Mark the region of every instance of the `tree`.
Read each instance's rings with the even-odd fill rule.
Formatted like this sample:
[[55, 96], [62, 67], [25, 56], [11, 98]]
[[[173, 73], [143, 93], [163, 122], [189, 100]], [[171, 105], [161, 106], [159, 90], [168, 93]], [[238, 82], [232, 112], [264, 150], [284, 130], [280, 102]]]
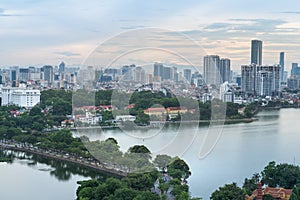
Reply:
[[239, 105], [235, 103], [229, 102], [227, 102], [226, 111], [226, 115], [227, 117], [231, 117], [237, 115], [238, 115], [238, 111]]
[[157, 195], [153, 193], [148, 191], [143, 191], [145, 192], [139, 192], [141, 193], [137, 195], [133, 200], [160, 200], [160, 197]]
[[122, 180], [127, 184], [130, 188], [132, 188], [136, 190], [143, 191], [147, 191], [151, 189], [152, 188], [155, 181], [158, 177], [156, 173], [156, 176], [151, 176], [151, 173], [141, 173], [143, 174], [137, 173], [134, 173], [130, 174]]
[[251, 195], [254, 190], [257, 189], [257, 185], [260, 179], [260, 175], [257, 173], [256, 173], [249, 179], [245, 178], [244, 183], [242, 188], [245, 189], [246, 193], [249, 195]]
[[290, 199], [291, 200], [300, 200], [300, 184], [299, 183], [293, 188], [292, 193]]
[[275, 161], [271, 161], [264, 169], [261, 173], [262, 175], [262, 182], [263, 184], [267, 184], [270, 187], [276, 187], [277, 185], [277, 180], [274, 179], [274, 178], [276, 175], [276, 165]]
[[217, 190], [213, 192], [210, 198], [210, 199], [215, 200], [244, 200], [245, 198], [245, 194], [243, 190], [236, 185], [236, 183], [231, 183], [233, 184], [225, 184], [225, 186], [221, 187]]
[[137, 113], [136, 119], [135, 122], [137, 125], [149, 125], [150, 123], [150, 119], [149, 115], [146, 114], [142, 111], [144, 110], [139, 110]]
[[297, 182], [300, 178], [300, 170], [299, 166], [295, 166], [290, 164], [281, 164], [275, 165], [277, 164], [273, 161], [266, 166], [262, 172], [262, 182], [267, 185], [271, 187], [276, 187], [278, 186], [283, 187], [287, 189], [292, 189], [297, 183]]
[[154, 161], [153, 162], [156, 166], [157, 167], [162, 170], [165, 167], [170, 164], [172, 157], [162, 154], [164, 155], [157, 155]]
[[117, 190], [116, 191], [114, 197], [115, 200], [132, 200], [137, 196], [138, 192], [138, 191], [135, 190], [130, 188], [121, 188]]
[[[174, 177], [181, 179], [179, 178], [183, 178], [187, 179], [191, 174], [191, 172], [189, 168], [189, 167], [185, 161], [177, 157], [168, 167], [168, 174], [169, 172], [170, 176]], [[181, 177], [176, 177], [176, 176], [175, 173], [178, 174], [178, 170], [182, 171], [181, 172]], [[174, 173], [173, 173], [171, 172], [176, 172]]]
[[142, 145], [134, 145], [134, 146], [129, 148], [129, 152], [132, 153], [143, 153], [148, 154], [152, 153], [150, 151], [146, 146]]
[[37, 105], [35, 106], [30, 110], [29, 115], [30, 116], [40, 116], [44, 114], [41, 112], [41, 108]]

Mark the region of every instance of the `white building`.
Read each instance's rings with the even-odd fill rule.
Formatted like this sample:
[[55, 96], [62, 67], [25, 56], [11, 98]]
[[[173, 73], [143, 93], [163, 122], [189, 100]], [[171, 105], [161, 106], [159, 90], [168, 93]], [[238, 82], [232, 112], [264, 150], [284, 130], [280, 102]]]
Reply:
[[1, 95], [2, 99], [1, 104], [2, 106], [9, 105], [16, 105], [21, 107], [30, 108], [34, 107], [34, 106], [40, 102], [40, 90], [33, 89], [19, 88], [2, 88], [2, 93]]
[[134, 122], [136, 118], [135, 116], [131, 115], [116, 115], [116, 121], [129, 121]]
[[81, 115], [75, 116], [75, 119], [82, 123], [87, 124], [93, 125], [97, 125], [99, 122], [101, 117], [96, 115], [97, 114], [94, 114], [90, 112], [88, 112], [86, 111], [85, 115]]
[[224, 102], [234, 102], [234, 94], [231, 89], [228, 82], [227, 81], [225, 82], [224, 83], [220, 85], [220, 96], [219, 98]]

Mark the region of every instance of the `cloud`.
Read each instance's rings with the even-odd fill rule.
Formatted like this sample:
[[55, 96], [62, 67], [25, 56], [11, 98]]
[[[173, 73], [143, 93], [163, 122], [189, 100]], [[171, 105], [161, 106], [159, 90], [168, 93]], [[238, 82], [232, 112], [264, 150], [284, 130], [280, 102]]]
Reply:
[[121, 27], [121, 29], [128, 30], [135, 29], [144, 28], [146, 27], [141, 25], [137, 25], [135, 26], [125, 26]]
[[54, 52], [54, 54], [62, 55], [65, 56], [69, 57], [76, 56], [80, 56], [80, 54], [79, 53], [75, 53], [68, 51], [65, 51], [61, 52]]
[[10, 12], [3, 8], [0, 8], [0, 17], [4, 17], [19, 16], [24, 16], [20, 14], [17, 14], [13, 12], [10, 11]]
[[283, 12], [279, 12], [281, 13], [286, 14], [300, 14], [300, 11], [287, 11]]
[[273, 31], [277, 29], [277, 26], [284, 24], [286, 21], [279, 19], [229, 19], [229, 21], [228, 22], [218, 23], [214, 23], [210, 24], [205, 27], [204, 26], [204, 30], [211, 31], [223, 30], [224, 31], [239, 31], [239, 32], [243, 31], [247, 31], [264, 32]]

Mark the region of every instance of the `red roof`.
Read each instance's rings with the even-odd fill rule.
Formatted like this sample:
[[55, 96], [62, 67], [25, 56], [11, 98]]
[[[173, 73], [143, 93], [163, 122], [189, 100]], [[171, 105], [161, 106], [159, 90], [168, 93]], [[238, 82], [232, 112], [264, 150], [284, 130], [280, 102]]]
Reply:
[[129, 109], [130, 109], [134, 108], [135, 104], [130, 104], [126, 107]]

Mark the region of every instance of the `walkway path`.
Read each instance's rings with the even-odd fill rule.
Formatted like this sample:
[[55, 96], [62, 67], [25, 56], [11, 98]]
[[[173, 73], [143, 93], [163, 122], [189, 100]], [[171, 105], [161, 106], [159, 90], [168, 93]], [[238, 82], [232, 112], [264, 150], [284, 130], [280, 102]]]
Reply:
[[0, 141], [0, 148], [9, 150], [26, 152], [58, 160], [65, 161], [77, 164], [81, 166], [85, 167], [101, 172], [109, 173], [115, 175], [123, 177], [127, 176], [127, 172], [122, 171], [108, 166], [106, 166], [95, 160], [79, 157], [71, 156], [67, 153], [64, 153], [54, 152], [50, 150], [43, 150], [36, 147], [30, 146], [26, 146], [26, 145], [10, 141]]

